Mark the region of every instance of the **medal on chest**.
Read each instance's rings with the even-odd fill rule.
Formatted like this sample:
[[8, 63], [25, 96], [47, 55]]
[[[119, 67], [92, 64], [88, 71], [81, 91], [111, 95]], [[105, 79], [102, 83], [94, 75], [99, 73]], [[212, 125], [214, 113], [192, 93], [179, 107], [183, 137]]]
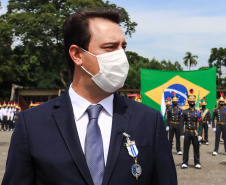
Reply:
[[138, 179], [138, 178], [141, 174], [142, 173], [142, 169], [140, 165], [137, 162], [138, 150], [136, 146], [135, 141], [132, 141], [129, 139], [130, 135], [128, 135], [128, 134], [124, 132], [123, 135], [125, 138], [127, 142], [125, 143], [125, 147], [126, 147], [130, 156], [133, 157], [135, 164], [132, 165], [131, 170], [132, 174], [136, 179], [137, 181]]

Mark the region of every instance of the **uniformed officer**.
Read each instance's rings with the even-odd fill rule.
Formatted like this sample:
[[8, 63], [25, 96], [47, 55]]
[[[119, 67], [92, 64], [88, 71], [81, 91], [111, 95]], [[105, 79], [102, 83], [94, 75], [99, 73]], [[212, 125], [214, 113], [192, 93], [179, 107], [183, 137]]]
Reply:
[[166, 108], [167, 111], [171, 106], [172, 103], [170, 97], [167, 97], [165, 102]]
[[30, 101], [30, 103], [29, 108], [35, 107], [34, 106], [33, 101]]
[[19, 112], [20, 112], [20, 108], [19, 104], [16, 104], [15, 108], [16, 110], [14, 113], [13, 126], [13, 130], [15, 127], [15, 125], [17, 121]]
[[[225, 154], [226, 152], [226, 137], [225, 139], [226, 133], [226, 109], [224, 108], [224, 104], [225, 100], [223, 96], [223, 94], [221, 91], [220, 95], [221, 95], [219, 99], [218, 98], [219, 106], [219, 107], [214, 110], [212, 119], [212, 123], [213, 131], [216, 132], [215, 137], [215, 148], [213, 152], [213, 156], [214, 156], [218, 155], [219, 143], [220, 139], [220, 135], [221, 131], [224, 138], [224, 144]], [[216, 127], [214, 121], [215, 117], [217, 118], [217, 122]]]
[[13, 125], [14, 111], [14, 106], [12, 102], [8, 109], [8, 128], [11, 132], [13, 129]]
[[190, 145], [192, 141], [193, 146], [194, 156], [194, 160], [195, 168], [200, 169], [201, 169], [200, 160], [199, 145], [199, 141], [201, 141], [202, 137], [201, 138], [202, 132], [202, 124], [201, 115], [200, 111], [196, 110], [195, 107], [196, 96], [194, 95], [193, 94], [193, 89], [191, 89], [190, 92], [191, 93], [188, 97], [187, 99], [189, 106], [189, 108], [183, 111], [181, 119], [181, 133], [183, 133], [184, 126], [185, 124], [184, 141], [183, 161], [181, 168], [183, 169], [188, 167], [189, 151]]
[[208, 128], [210, 127], [211, 123], [211, 114], [210, 110], [206, 108], [207, 102], [205, 100], [207, 99], [204, 97], [202, 102], [201, 103], [201, 108], [202, 120], [204, 132], [204, 139], [203, 144], [204, 142], [207, 146], [209, 144], [208, 139]]
[[168, 111], [167, 112], [166, 128], [167, 132], [169, 129], [169, 143], [172, 151], [172, 146], [174, 134], [175, 134], [176, 140], [176, 147], [177, 153], [178, 155], [182, 155], [182, 153], [180, 145], [180, 123], [182, 111], [183, 110], [178, 107], [178, 100], [179, 100], [175, 93], [174, 91], [173, 94], [172, 101], [173, 107], [170, 107]]
[[2, 106], [0, 101], [0, 124], [2, 124]]
[[7, 106], [6, 101], [4, 101], [2, 111], [2, 124], [1, 131], [5, 131], [8, 130], [8, 122], [7, 124], [8, 120], [8, 110]]
[[[223, 137], [224, 139], [224, 133], [222, 131], [222, 135], [220, 141], [224, 142], [222, 141], [224, 141]], [[224, 99], [225, 97], [224, 108], [226, 108], [226, 95], [225, 94]]]
[[169, 107], [170, 109], [172, 102], [171, 104], [171, 99], [168, 97], [167, 97], [165, 102], [166, 110], [165, 116], [166, 114], [165, 119], [164, 121], [166, 121], [164, 122], [166, 127], [167, 137], [168, 139], [169, 131], [168, 133], [169, 129], [169, 127], [167, 130], [167, 125], [166, 124], [167, 118], [168, 120], [167, 115], [168, 113], [167, 112], [169, 111]]

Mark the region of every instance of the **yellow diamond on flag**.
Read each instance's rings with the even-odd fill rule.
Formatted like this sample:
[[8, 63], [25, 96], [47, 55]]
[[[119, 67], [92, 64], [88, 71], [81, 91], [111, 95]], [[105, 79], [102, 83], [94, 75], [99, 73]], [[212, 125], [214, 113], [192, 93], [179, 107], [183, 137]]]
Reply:
[[[149, 91], [144, 94], [147, 95], [147, 96], [158, 104], [161, 105], [161, 101], [163, 93], [163, 85], [165, 90], [170, 86], [174, 84], [180, 84], [186, 87], [188, 92], [189, 92], [190, 88], [191, 89], [195, 90], [193, 94], [197, 96], [195, 97], [198, 98], [198, 94], [200, 91], [199, 98], [201, 99], [210, 93], [209, 91], [183, 78], [178, 75], [176, 76], [165, 83], [156, 88]], [[185, 96], [184, 94], [181, 96]], [[197, 102], [197, 99], [196, 100]]]

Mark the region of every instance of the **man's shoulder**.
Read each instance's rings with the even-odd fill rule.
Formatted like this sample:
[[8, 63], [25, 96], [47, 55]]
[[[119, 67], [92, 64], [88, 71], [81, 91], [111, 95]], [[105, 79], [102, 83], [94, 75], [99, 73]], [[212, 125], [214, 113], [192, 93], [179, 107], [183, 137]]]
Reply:
[[63, 95], [64, 97], [63, 93], [62, 95], [52, 99], [39, 105], [28, 109], [23, 111], [22, 112], [27, 115], [31, 115], [36, 114], [34, 115], [40, 114], [44, 114], [46, 115], [53, 112], [56, 109], [54, 109], [56, 104], [57, 106], [57, 102], [62, 102], [63, 100]]

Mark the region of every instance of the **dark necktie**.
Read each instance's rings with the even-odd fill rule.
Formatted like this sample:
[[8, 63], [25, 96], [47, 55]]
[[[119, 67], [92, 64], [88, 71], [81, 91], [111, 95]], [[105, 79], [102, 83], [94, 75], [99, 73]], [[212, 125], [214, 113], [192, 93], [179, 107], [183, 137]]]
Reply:
[[105, 167], [104, 159], [103, 146], [102, 138], [100, 129], [98, 123], [98, 117], [102, 109], [102, 105], [91, 105], [87, 108], [87, 112], [89, 117], [89, 122], [87, 126], [87, 129], [85, 143], [85, 155], [88, 167], [95, 185], [100, 185], [102, 184]]

